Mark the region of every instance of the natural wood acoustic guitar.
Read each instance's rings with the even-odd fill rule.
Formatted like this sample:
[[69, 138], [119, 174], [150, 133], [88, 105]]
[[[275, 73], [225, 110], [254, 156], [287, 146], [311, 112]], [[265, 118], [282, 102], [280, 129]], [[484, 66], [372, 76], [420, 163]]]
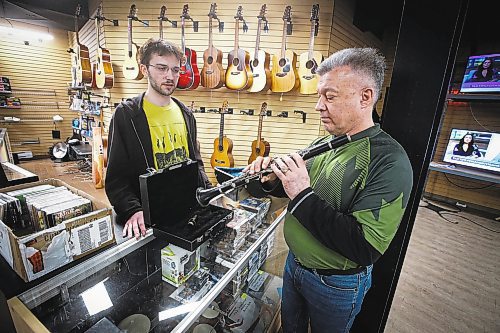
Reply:
[[181, 65], [179, 78], [177, 88], [182, 89], [196, 89], [199, 85], [200, 81], [200, 77], [199, 70], [197, 64], [197, 54], [195, 50], [191, 49], [186, 46], [185, 35], [185, 20], [190, 18], [188, 13], [189, 9], [187, 4], [183, 6], [183, 11], [181, 17], [181, 37], [182, 51], [185, 55], [185, 62]]
[[109, 89], [113, 87], [114, 81], [114, 75], [112, 66], [111, 61], [111, 57], [110, 53], [108, 49], [102, 47], [100, 41], [100, 22], [103, 21], [102, 10], [102, 4], [100, 4], [95, 18], [95, 22], [97, 41], [97, 56], [95, 70], [94, 74], [96, 87], [100, 89], [104, 88]]
[[299, 67], [298, 71], [300, 84], [299, 92], [302, 94], [317, 94], [318, 75], [315, 73], [319, 65], [323, 60], [322, 54], [318, 51], [314, 51], [314, 41], [319, 25], [319, 4], [314, 4], [311, 11], [311, 17], [310, 19], [311, 23], [309, 45], [308, 51], [301, 54], [299, 58]]
[[261, 108], [259, 116], [259, 122], [258, 126], [257, 139], [252, 142], [251, 149], [251, 154], [248, 160], [248, 164], [252, 163], [258, 156], [264, 157], [269, 156], [270, 148], [270, 144], [262, 136], [262, 131], [263, 119], [266, 114], [267, 108], [267, 102], [263, 102]]
[[224, 85], [225, 73], [222, 64], [222, 51], [214, 47], [213, 43], [213, 39], [212, 24], [213, 19], [217, 18], [216, 13], [216, 3], [212, 3], [209, 14], [209, 39], [208, 48], [204, 51], [203, 58], [204, 64], [200, 75], [201, 77], [201, 82], [202, 86], [207, 88], [214, 89], [220, 88]]
[[75, 72], [78, 85], [85, 83], [92, 83], [92, 70], [90, 60], [89, 51], [88, 47], [80, 43], [79, 38], [79, 32], [78, 19], [80, 15], [81, 7], [78, 3], [75, 13], [75, 18], [74, 20], [76, 36], [76, 49], [74, 52], [74, 62], [76, 66]]
[[274, 54], [272, 58], [272, 72], [271, 81], [272, 79], [271, 90], [274, 92], [288, 92], [298, 87], [299, 83], [296, 66], [297, 58], [295, 52], [286, 48], [287, 25], [291, 22], [291, 6], [286, 6], [283, 17], [283, 26], [281, 50], [279, 54]]
[[224, 116], [227, 111], [228, 103], [227, 101], [224, 101], [222, 106], [220, 121], [220, 128], [219, 135], [214, 141], [214, 150], [211, 157], [211, 165], [214, 169], [216, 166], [221, 167], [234, 167], [234, 159], [232, 154], [233, 144], [231, 139], [224, 135]]
[[137, 9], [134, 3], [130, 8], [129, 14], [127, 18], [128, 20], [128, 42], [127, 47], [125, 50], [125, 54], [123, 64], [123, 74], [126, 79], [135, 80], [139, 80], [143, 78], [143, 75], [140, 70], [139, 63], [138, 54], [139, 46], [133, 42], [132, 35], [133, 25], [133, 21], [137, 19]]
[[271, 83], [271, 73], [269, 68], [270, 64], [270, 54], [259, 48], [262, 28], [262, 22], [268, 20], [265, 18], [266, 8], [266, 3], [261, 8], [258, 18], [258, 22], [257, 31], [255, 51], [253, 60], [250, 63], [251, 70], [252, 72], [253, 82], [251, 86], [248, 90], [250, 92], [255, 92], [266, 91], [270, 89]]
[[242, 6], [239, 6], [235, 17], [235, 36], [234, 49], [228, 53], [228, 67], [226, 71], [225, 83], [227, 88], [234, 90], [244, 90], [249, 88], [253, 83], [253, 78], [250, 66], [250, 56], [248, 52], [240, 48], [239, 47], [239, 22], [243, 20], [242, 11]]

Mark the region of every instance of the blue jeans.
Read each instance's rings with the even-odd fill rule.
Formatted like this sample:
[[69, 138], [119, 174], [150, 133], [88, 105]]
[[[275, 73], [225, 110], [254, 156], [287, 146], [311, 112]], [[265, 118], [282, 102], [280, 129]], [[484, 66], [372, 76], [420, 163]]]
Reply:
[[283, 289], [281, 314], [283, 333], [307, 333], [309, 321], [313, 333], [345, 333], [349, 332], [355, 317], [359, 313], [364, 298], [371, 285], [371, 278], [372, 264], [360, 273], [349, 275], [337, 275], [325, 276], [305, 269], [297, 264], [292, 253], [289, 252], [285, 267], [283, 282]]

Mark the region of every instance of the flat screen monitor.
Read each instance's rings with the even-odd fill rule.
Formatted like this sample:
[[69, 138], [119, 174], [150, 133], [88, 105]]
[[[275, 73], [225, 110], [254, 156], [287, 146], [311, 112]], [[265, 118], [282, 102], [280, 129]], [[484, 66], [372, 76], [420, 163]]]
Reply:
[[500, 93], [500, 53], [488, 54], [472, 56], [468, 58], [467, 64], [460, 91], [462, 93], [480, 93], [484, 92], [488, 93], [493, 92]]
[[450, 163], [484, 170], [492, 172], [500, 172], [500, 133], [486, 132], [464, 129], [452, 129], [444, 157], [444, 161]]

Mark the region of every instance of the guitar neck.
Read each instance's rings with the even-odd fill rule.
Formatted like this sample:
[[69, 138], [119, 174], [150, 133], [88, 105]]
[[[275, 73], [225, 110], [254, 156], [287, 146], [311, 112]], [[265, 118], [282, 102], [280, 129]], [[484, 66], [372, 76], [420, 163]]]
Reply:
[[101, 47], [100, 42], [100, 33], [99, 20], [96, 16], [95, 20], [95, 24], [97, 39], [97, 45], [98, 49]]
[[263, 123], [263, 119], [264, 115], [260, 115], [259, 117], [258, 132], [257, 138], [257, 142], [260, 142], [261, 140], [261, 136]]
[[235, 38], [234, 49], [237, 51], [239, 47], [239, 20], [240, 19], [236, 18], [235, 23]]
[[308, 56], [308, 60], [311, 60], [313, 56], [313, 52], [315, 35], [315, 21], [312, 21], [311, 24], [310, 36], [309, 43]]
[[210, 16], [209, 19], [209, 45], [208, 43], [209, 49], [209, 53], [212, 54], [213, 45], [212, 28], [212, 16]]
[[286, 43], [286, 34], [287, 22], [288, 21], [284, 20], [283, 25], [282, 41], [281, 54], [281, 58], [283, 58], [285, 57]]
[[181, 44], [183, 53], [184, 55], [186, 50], [185, 39], [185, 20], [183, 16], [181, 19]]
[[76, 41], [79, 46], [80, 44], [79, 40], [78, 23], [78, 16], [75, 15], [75, 25]]
[[163, 39], [163, 20], [161, 17], [159, 20], [159, 38], [162, 39]]
[[129, 55], [131, 58], [132, 52], [132, 18], [129, 17], [128, 20], [128, 49]]
[[224, 111], [222, 111], [221, 114], [220, 123], [219, 140], [219, 144], [222, 145], [223, 136], [224, 124]]
[[257, 59], [258, 58], [258, 54], [260, 42], [261, 34], [261, 26], [262, 20], [263, 19], [259, 18], [258, 23], [257, 32], [256, 43], [255, 50], [254, 59]]

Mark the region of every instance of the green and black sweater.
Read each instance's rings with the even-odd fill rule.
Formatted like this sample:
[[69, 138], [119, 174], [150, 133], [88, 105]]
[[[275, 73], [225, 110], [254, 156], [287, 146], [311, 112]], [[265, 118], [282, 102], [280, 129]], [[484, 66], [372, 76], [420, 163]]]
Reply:
[[[385, 252], [396, 232], [407, 204], [412, 186], [412, 170], [406, 151], [393, 139], [376, 125], [353, 136], [351, 142], [337, 149], [318, 156], [306, 162], [311, 182], [311, 187], [303, 191], [290, 202], [284, 226], [285, 239], [291, 251], [305, 267], [321, 269], [347, 269], [372, 264]], [[331, 137], [328, 137], [316, 141], [315, 144]]]

